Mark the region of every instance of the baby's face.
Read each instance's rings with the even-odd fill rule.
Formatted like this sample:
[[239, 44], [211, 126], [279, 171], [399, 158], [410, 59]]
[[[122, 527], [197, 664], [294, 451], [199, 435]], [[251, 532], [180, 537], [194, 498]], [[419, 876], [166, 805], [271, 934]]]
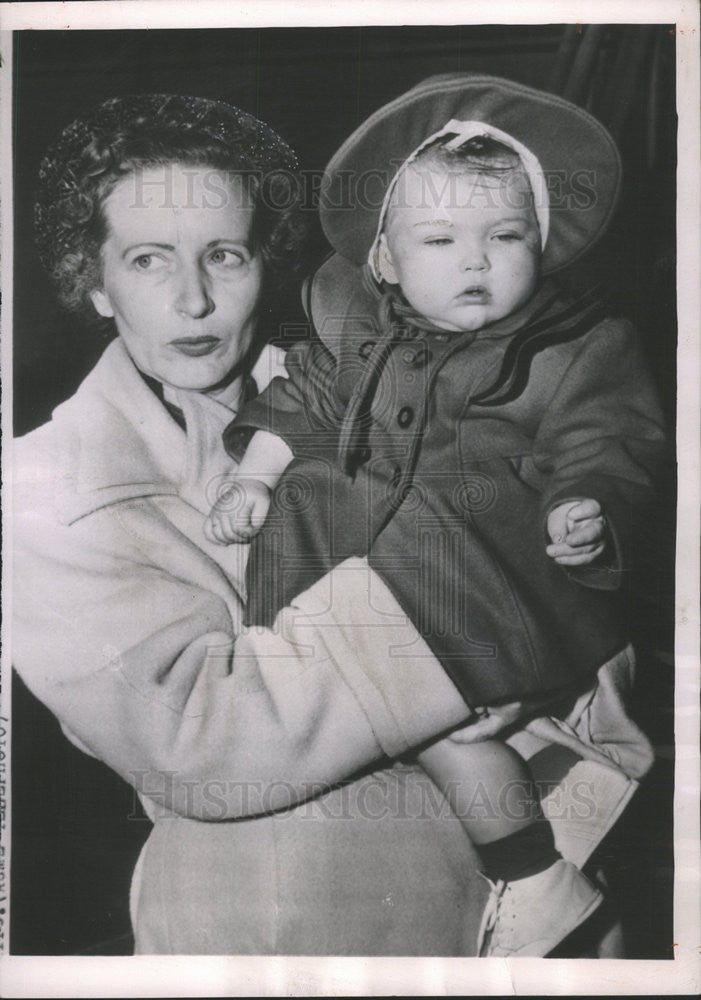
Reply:
[[380, 272], [387, 281], [399, 284], [406, 299], [415, 309], [438, 326], [449, 331], [477, 330], [511, 314], [530, 298], [539, 278], [540, 236], [527, 177], [520, 171], [509, 172], [507, 180], [467, 174], [450, 174], [409, 168], [404, 172], [391, 200], [380, 245]]

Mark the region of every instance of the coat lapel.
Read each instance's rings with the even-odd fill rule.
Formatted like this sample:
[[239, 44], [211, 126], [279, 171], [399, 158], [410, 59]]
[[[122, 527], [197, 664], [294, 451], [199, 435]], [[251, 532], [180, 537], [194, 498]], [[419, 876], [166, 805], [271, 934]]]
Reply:
[[96, 366], [83, 382], [74, 396], [54, 411], [53, 422], [57, 428], [57, 439], [68, 443], [69, 452], [64, 459], [64, 468], [75, 470], [65, 489], [57, 499], [58, 510], [64, 523], [70, 523], [110, 504], [139, 497], [176, 493], [185, 460], [186, 436], [140, 377], [120, 339], [110, 344]]
[[[178, 495], [202, 513], [207, 513], [213, 501], [211, 491], [217, 475], [236, 464], [226, 454], [221, 443], [222, 433], [234, 414], [228, 407], [199, 392], [178, 390], [177, 401], [185, 414], [187, 434], [180, 428], [138, 373], [121, 340], [117, 339], [110, 344], [96, 366], [84, 381], [74, 396], [54, 411], [53, 421], [60, 432], [54, 437], [62, 442], [69, 442], [65, 456], [56, 459], [64, 470], [73, 470], [55, 501], [61, 521], [69, 524], [105, 506], [141, 497]], [[273, 375], [284, 374], [281, 351], [265, 347], [253, 369], [253, 376], [260, 389]]]

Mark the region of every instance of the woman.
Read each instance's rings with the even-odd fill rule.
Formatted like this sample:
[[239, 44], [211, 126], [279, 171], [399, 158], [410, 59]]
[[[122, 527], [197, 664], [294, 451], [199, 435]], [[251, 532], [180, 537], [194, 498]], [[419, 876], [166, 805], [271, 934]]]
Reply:
[[471, 848], [432, 787], [412, 767], [387, 765], [385, 758], [464, 720], [467, 710], [441, 669], [420, 656], [401, 667], [371, 657], [372, 629], [344, 633], [341, 600], [366, 602], [368, 617], [399, 610], [375, 580], [370, 603], [365, 566], [348, 563], [341, 589], [330, 575], [283, 612], [274, 629], [248, 633], [240, 627], [246, 548], [210, 545], [201, 530], [223, 467], [221, 433], [245, 395], [258, 391], [281, 369], [279, 353], [256, 342], [257, 316], [296, 260], [300, 234], [295, 155], [268, 126], [227, 105], [197, 98], [145, 95], [113, 99], [64, 130], [42, 165], [36, 217], [38, 246], [66, 307], [92, 309], [115, 325], [118, 335], [73, 397], [57, 408], [50, 422], [18, 441], [14, 471], [15, 559], [14, 664], [32, 691], [55, 713], [70, 740], [111, 767], [137, 789], [155, 825], [136, 868], [131, 900], [137, 953], [470, 954], [484, 895], [475, 883]]
[[[447, 676], [364, 560], [348, 558], [281, 610], [271, 629], [242, 627], [242, 596], [246, 548], [209, 543], [202, 529], [227, 463], [220, 436], [243, 400], [282, 370], [280, 354], [256, 341], [257, 319], [275, 287], [293, 268], [300, 237], [294, 155], [270, 127], [227, 105], [195, 98], [147, 95], [109, 101], [65, 130], [43, 163], [37, 213], [38, 247], [67, 307], [95, 309], [119, 334], [72, 398], [57, 408], [50, 422], [18, 441], [14, 470], [15, 578], [14, 664], [32, 691], [57, 716], [69, 738], [135, 786], [154, 825], [133, 878], [131, 900], [137, 953], [473, 955], [485, 895], [467, 838], [435, 787], [416, 768], [387, 761], [464, 721], [468, 710]], [[549, 815], [562, 854], [582, 865], [636, 785], [592, 748], [552, 793]], [[593, 739], [631, 775], [642, 772], [634, 730], [622, 731], [607, 677], [575, 707], [562, 741], [578, 746], [574, 732]], [[312, 305], [319, 324], [350, 279], [333, 263], [332, 294], [324, 306], [324, 280], [312, 288]], [[521, 732], [518, 749], [527, 757], [543, 749], [543, 739]], [[471, 733], [495, 735], [494, 717], [471, 723]], [[379, 656], [377, 636], [382, 627], [382, 646], [395, 655]], [[286, 502], [304, 503], [303, 490]]]

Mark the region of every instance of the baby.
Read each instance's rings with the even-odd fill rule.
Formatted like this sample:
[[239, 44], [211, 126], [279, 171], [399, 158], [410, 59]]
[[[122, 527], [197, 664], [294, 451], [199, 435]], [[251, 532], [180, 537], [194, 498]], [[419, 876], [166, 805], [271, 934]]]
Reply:
[[[517, 719], [521, 701], [548, 704], [575, 690], [626, 643], [607, 609], [610, 589], [621, 570], [619, 526], [611, 518], [644, 502], [636, 485], [625, 494], [626, 482], [647, 483], [661, 439], [653, 402], [631, 347], [628, 327], [605, 317], [593, 301], [567, 302], [543, 276], [551, 238], [563, 243], [562, 222], [554, 233], [543, 167], [532, 150], [491, 120], [480, 120], [471, 105], [476, 77], [457, 76], [452, 91], [462, 116], [439, 119], [449, 77], [427, 82], [372, 118], [339, 152], [326, 173], [362, 144], [367, 126], [399, 126], [420, 89], [436, 124], [388, 179], [366, 261], [380, 294], [380, 331], [360, 345], [349, 326], [336, 358], [318, 341], [292, 348], [288, 356], [289, 377], [237, 418], [228, 444], [241, 426], [257, 429], [232, 478], [232, 494], [213, 507], [206, 529], [211, 541], [249, 542], [265, 523], [275, 486], [295, 455], [309, 454], [308, 433], [321, 425], [337, 434], [338, 456], [332, 489], [340, 498], [333, 516], [343, 519], [343, 489], [350, 491], [348, 532], [353, 533], [353, 507], [361, 506], [370, 535], [357, 545], [365, 550], [481, 721], [420, 750], [418, 761], [446, 795], [474, 844], [496, 899], [480, 931], [479, 952], [484, 955], [545, 955], [594, 912], [603, 897], [584, 875], [558, 853], [522, 757], [495, 735]], [[520, 99], [525, 123], [549, 97], [493, 79], [490, 88], [497, 98]], [[519, 790], [518, 808], [474, 811], [477, 787], [487, 788], [493, 803], [509, 788]], [[636, 370], [634, 397], [611, 369], [620, 358]], [[327, 211], [327, 231], [338, 248], [342, 227], [354, 227], [352, 212], [339, 222]], [[420, 573], [402, 571], [399, 552], [422, 549]], [[355, 376], [350, 390], [338, 371], [352, 354]], [[553, 112], [565, 121], [583, 113], [560, 101]], [[592, 237], [577, 230], [562, 258]], [[415, 512], [417, 497], [429, 529], [421, 529]], [[592, 133], [603, 147], [605, 132], [595, 122]], [[431, 544], [416, 545], [420, 529]], [[476, 499], [470, 484], [484, 487]]]

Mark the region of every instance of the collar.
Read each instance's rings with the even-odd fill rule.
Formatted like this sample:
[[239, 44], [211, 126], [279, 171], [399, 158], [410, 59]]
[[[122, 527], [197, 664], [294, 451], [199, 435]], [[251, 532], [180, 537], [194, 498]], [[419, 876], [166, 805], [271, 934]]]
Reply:
[[[181, 429], [186, 432], [186, 425], [183, 410], [168, 399], [165, 392], [163, 383], [137, 369], [141, 377], [146, 384], [157, 397]], [[243, 391], [238, 393], [236, 409], [231, 408], [232, 416], [237, 412], [241, 404], [250, 401], [257, 393], [257, 388], [254, 379], [249, 375], [243, 381]], [[240, 384], [237, 389], [241, 389]]]
[[607, 298], [600, 287], [596, 286], [571, 299], [562, 298], [557, 294], [541, 308], [531, 311], [507, 343], [498, 375], [492, 384], [471, 398], [471, 403], [483, 406], [501, 406], [518, 398], [527, 386], [531, 364], [535, 356], [546, 348], [576, 340], [599, 325], [607, 313]]
[[[109, 345], [98, 362], [73, 396], [54, 411], [52, 423], [61, 448], [59, 473], [71, 473], [56, 500], [60, 519], [69, 524], [101, 508], [118, 502], [152, 496], [179, 495], [206, 514], [210, 505], [204, 492], [217, 470], [219, 474], [233, 463], [222, 447], [222, 432], [234, 415], [228, 407], [216, 400], [192, 390], [177, 390], [174, 403], [184, 414], [188, 432], [184, 432], [140, 375], [119, 337]], [[264, 387], [274, 375], [284, 374], [283, 353], [266, 345], [250, 372], [257, 386]]]

